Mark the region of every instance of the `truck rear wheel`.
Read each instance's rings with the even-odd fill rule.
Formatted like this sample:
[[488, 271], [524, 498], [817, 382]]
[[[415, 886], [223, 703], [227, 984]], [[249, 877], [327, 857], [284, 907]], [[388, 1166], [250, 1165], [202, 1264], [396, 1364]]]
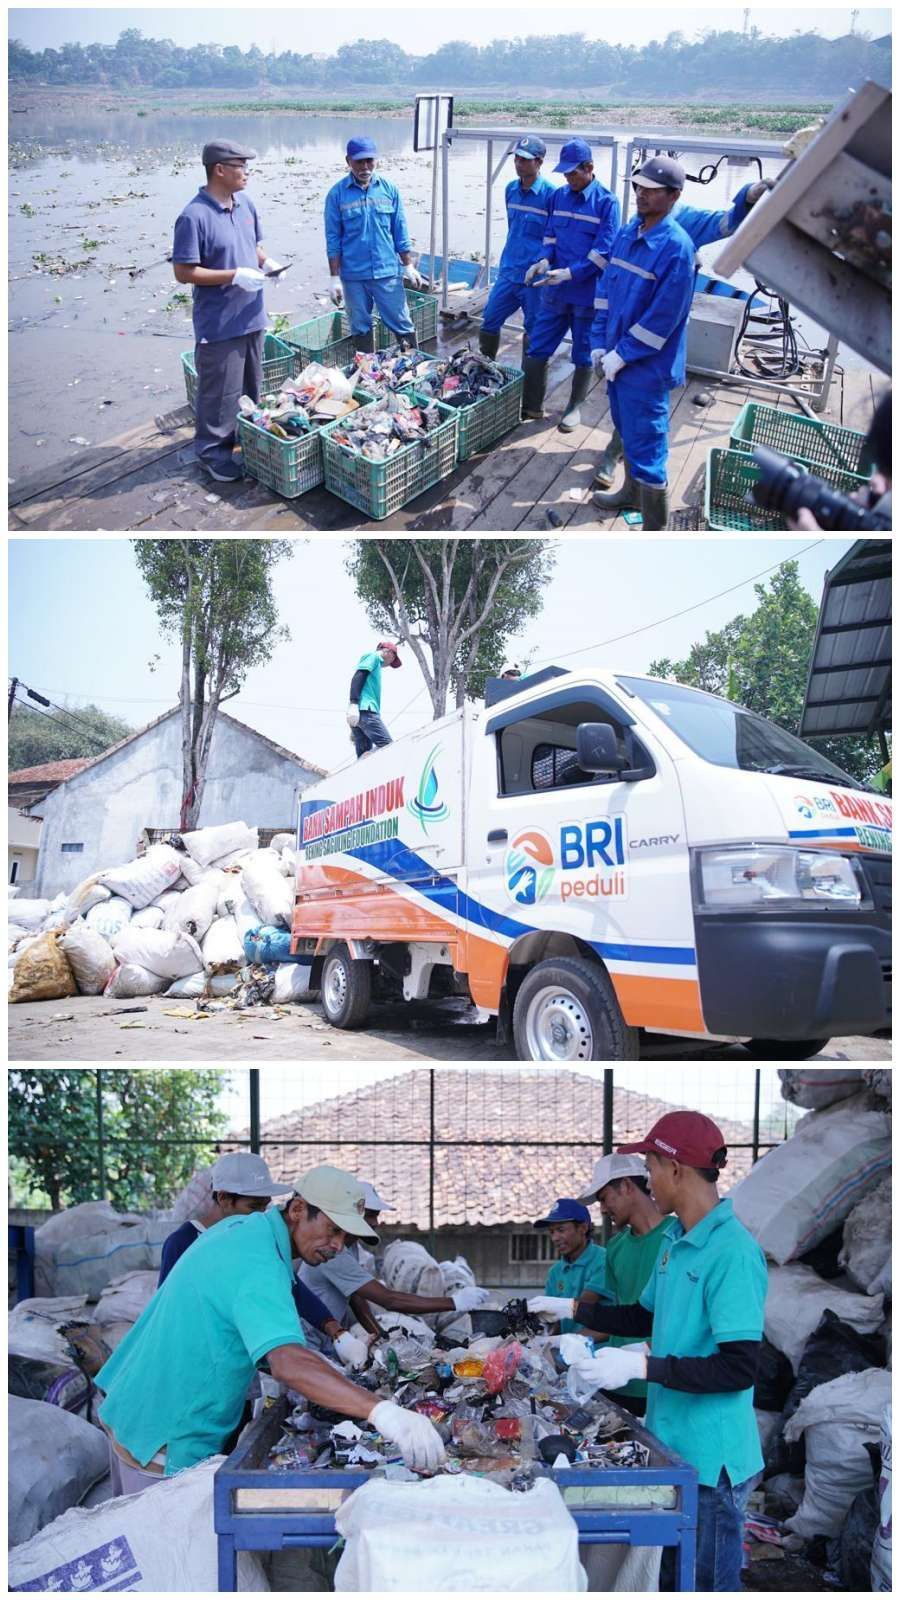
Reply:
[[370, 961], [353, 959], [345, 945], [339, 945], [329, 952], [323, 963], [321, 979], [321, 1003], [326, 1019], [336, 1027], [344, 1029], [358, 1028], [363, 1024], [370, 1010], [372, 986], [372, 965]]
[[638, 1059], [638, 1033], [624, 1021], [610, 978], [602, 968], [580, 958], [559, 957], [540, 962], [526, 975], [517, 992], [513, 1014], [513, 1032], [517, 1059], [554, 1062]]
[[799, 1041], [782, 1041], [767, 1039], [752, 1039], [745, 1042], [744, 1047], [753, 1058], [761, 1060], [773, 1060], [796, 1061], [809, 1059], [819, 1054], [830, 1041], [826, 1039]]

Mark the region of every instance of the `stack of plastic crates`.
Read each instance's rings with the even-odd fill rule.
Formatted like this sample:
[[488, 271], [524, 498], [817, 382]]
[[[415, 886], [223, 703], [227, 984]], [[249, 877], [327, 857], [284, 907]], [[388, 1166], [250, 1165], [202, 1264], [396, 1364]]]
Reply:
[[[326, 423], [295, 439], [282, 439], [241, 416], [238, 420], [238, 431], [245, 474], [255, 479], [286, 498], [295, 498], [325, 483], [322, 441]], [[357, 390], [355, 396], [361, 407], [370, 404], [375, 397]]]
[[463, 461], [492, 444], [520, 423], [524, 376], [522, 370], [502, 365], [502, 370], [507, 380], [504, 387], [479, 399], [469, 406], [456, 408], [460, 419], [458, 460]]
[[[437, 333], [438, 300], [435, 295], [407, 289], [406, 294], [407, 306], [413, 322], [417, 345], [421, 346], [424, 342], [435, 338]], [[373, 325], [375, 332], [375, 349], [382, 349], [398, 341], [398, 335], [386, 325], [377, 313], [373, 316]]]
[[[327, 425], [321, 432], [326, 486], [330, 492], [354, 505], [375, 520], [381, 520], [397, 511], [426, 490], [449, 475], [457, 461], [459, 423], [458, 412], [436, 401], [442, 420], [428, 435], [426, 440], [403, 446], [383, 461], [373, 461], [337, 441], [333, 436], [341, 427], [341, 420]], [[430, 403], [430, 398], [412, 390], [410, 397], [423, 406]]]
[[[263, 348], [261, 393], [269, 393], [278, 389], [285, 379], [293, 375], [295, 370], [293, 352], [274, 334], [266, 334]], [[187, 401], [191, 409], [195, 410], [197, 386], [197, 376], [193, 349], [181, 354]]]
[[757, 506], [747, 498], [753, 485], [759, 481], [760, 473], [751, 453], [757, 445], [764, 445], [789, 457], [846, 495], [868, 481], [864, 434], [835, 424], [821, 423], [788, 410], [751, 402], [745, 405], [732, 427], [729, 449], [713, 448], [708, 454], [706, 474], [705, 517], [711, 531], [785, 530], [785, 515]]

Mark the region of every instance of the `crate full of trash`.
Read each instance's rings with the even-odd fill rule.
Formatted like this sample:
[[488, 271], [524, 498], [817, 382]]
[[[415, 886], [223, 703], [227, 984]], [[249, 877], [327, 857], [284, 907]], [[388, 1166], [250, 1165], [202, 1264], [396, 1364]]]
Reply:
[[[756, 530], [785, 531], [786, 521], [784, 513], [756, 505], [750, 496], [751, 489], [759, 481], [760, 471], [752, 455], [743, 451], [713, 448], [707, 456], [705, 495], [705, 518], [709, 528], [715, 531], [751, 531]], [[839, 492], [847, 494], [867, 484], [868, 478], [818, 462], [815, 473]]]
[[[276, 388], [295, 370], [295, 355], [276, 335], [266, 334], [263, 350], [261, 387], [264, 393]], [[197, 377], [194, 350], [188, 350], [181, 355], [187, 402], [191, 409], [195, 410], [197, 386]]]
[[293, 355], [293, 371], [298, 372], [310, 362], [317, 361], [322, 365], [343, 367], [352, 360], [355, 350], [349, 317], [346, 312], [336, 311], [322, 314], [307, 321], [282, 330], [279, 337]]
[[[413, 324], [417, 345], [436, 338], [437, 330], [438, 298], [432, 294], [406, 289], [407, 305]], [[397, 334], [384, 323], [380, 316], [376, 313], [373, 322], [376, 349], [381, 349], [397, 341]]]
[[501, 370], [506, 380], [504, 386], [475, 400], [471, 405], [459, 407], [459, 460], [463, 461], [492, 444], [520, 423], [524, 377], [521, 369], [503, 366]]
[[357, 375], [347, 378], [338, 368], [327, 368], [316, 362], [309, 364], [297, 377], [286, 379], [277, 394], [265, 396], [259, 406], [243, 396], [238, 426], [245, 473], [286, 498], [295, 498], [325, 482], [321, 440], [322, 428], [332, 422], [345, 419], [376, 398], [357, 388]]
[[730, 449], [750, 453], [756, 445], [762, 445], [777, 451], [802, 464], [816, 468], [818, 475], [822, 475], [821, 469], [832, 467], [854, 474], [868, 476], [872, 466], [866, 448], [866, 437], [863, 433], [834, 424], [821, 422], [783, 408], [748, 402], [741, 410], [731, 430]]
[[326, 486], [332, 493], [357, 507], [377, 521], [389, 516], [450, 474], [458, 458], [458, 414], [452, 409], [412, 389], [382, 397], [364, 410], [366, 415], [329, 424], [321, 432]]
[[524, 375], [521, 369], [499, 364], [478, 350], [465, 347], [448, 357], [417, 350], [406, 350], [396, 344], [370, 354], [358, 354], [356, 360], [364, 385], [372, 392], [396, 391], [409, 385], [457, 411], [459, 415], [459, 461], [464, 460], [492, 444], [520, 422]]

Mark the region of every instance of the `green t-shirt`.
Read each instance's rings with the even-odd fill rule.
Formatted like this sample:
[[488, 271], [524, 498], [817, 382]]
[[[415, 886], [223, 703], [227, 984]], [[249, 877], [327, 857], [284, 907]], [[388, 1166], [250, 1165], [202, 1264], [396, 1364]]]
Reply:
[[120, 1444], [142, 1465], [167, 1446], [166, 1471], [168, 1476], [221, 1451], [240, 1419], [246, 1394], [258, 1363], [277, 1345], [305, 1343], [292, 1293], [291, 1241], [279, 1210], [224, 1220], [209, 1230], [178, 1261], [135, 1324], [94, 1379], [106, 1396], [99, 1413]]
[[357, 664], [355, 671], [365, 670], [368, 674], [360, 694], [359, 711], [370, 711], [380, 714], [381, 700], [381, 686], [382, 664], [381, 658], [376, 650], [362, 656]]
[[[613, 1234], [606, 1247], [607, 1288], [617, 1305], [629, 1305], [637, 1303], [654, 1270], [659, 1252], [667, 1235], [667, 1226], [670, 1219], [666, 1217], [646, 1234], [637, 1234], [628, 1226]], [[644, 1398], [647, 1393], [646, 1380], [634, 1380], [618, 1392], [627, 1397]], [[633, 1335], [611, 1335], [606, 1343], [620, 1346], [636, 1342]]]
[[[562, 1257], [549, 1268], [545, 1283], [545, 1295], [578, 1299], [586, 1291], [593, 1291], [603, 1300], [610, 1301], [606, 1277], [606, 1250], [591, 1240], [576, 1260], [570, 1263]], [[560, 1328], [563, 1333], [576, 1331], [580, 1326], [574, 1319], [561, 1319]]]
[[[640, 1303], [654, 1314], [650, 1348], [653, 1357], [713, 1355], [722, 1342], [762, 1339], [768, 1270], [762, 1249], [734, 1214], [731, 1200], [723, 1199], [687, 1233], [675, 1217], [667, 1222], [667, 1236], [654, 1273], [640, 1297]], [[703, 1394], [684, 1392], [649, 1382], [646, 1427], [697, 1469], [700, 1485], [715, 1486], [724, 1466], [733, 1485], [742, 1484], [764, 1466], [751, 1386], [736, 1392]]]

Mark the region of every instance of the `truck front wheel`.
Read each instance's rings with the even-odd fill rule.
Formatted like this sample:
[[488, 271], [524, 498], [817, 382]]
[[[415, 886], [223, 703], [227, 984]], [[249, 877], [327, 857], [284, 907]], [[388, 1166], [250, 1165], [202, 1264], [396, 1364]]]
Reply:
[[517, 1059], [555, 1062], [638, 1059], [638, 1032], [624, 1022], [611, 980], [603, 969], [581, 958], [559, 957], [538, 963], [523, 980], [516, 995], [513, 1014], [514, 1041]]
[[744, 1043], [744, 1048], [754, 1059], [767, 1060], [799, 1061], [813, 1058], [823, 1051], [830, 1041], [826, 1039], [799, 1041], [782, 1041], [767, 1039], [752, 1039]]
[[324, 960], [321, 978], [321, 1003], [326, 1018], [333, 1026], [344, 1029], [358, 1028], [363, 1024], [370, 1010], [372, 985], [372, 963], [368, 960], [353, 959], [345, 946], [341, 945], [331, 950]]

